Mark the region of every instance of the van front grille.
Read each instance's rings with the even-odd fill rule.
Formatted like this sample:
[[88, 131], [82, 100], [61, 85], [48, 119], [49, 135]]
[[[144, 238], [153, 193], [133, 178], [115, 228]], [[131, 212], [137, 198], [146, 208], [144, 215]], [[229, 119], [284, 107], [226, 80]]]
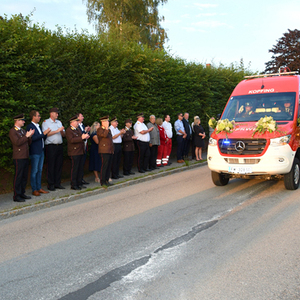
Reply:
[[220, 152], [224, 154], [245, 155], [252, 155], [261, 154], [264, 150], [268, 141], [265, 139], [220, 139], [218, 142], [218, 146], [220, 150]]

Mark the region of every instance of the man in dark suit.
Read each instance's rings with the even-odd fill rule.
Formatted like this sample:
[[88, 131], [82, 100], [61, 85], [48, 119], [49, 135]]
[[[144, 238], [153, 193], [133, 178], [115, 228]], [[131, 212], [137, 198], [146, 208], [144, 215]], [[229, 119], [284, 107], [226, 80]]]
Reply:
[[14, 125], [9, 132], [9, 136], [13, 146], [13, 161], [15, 168], [15, 172], [13, 184], [14, 191], [13, 200], [16, 202], [23, 202], [27, 199], [31, 199], [30, 196], [25, 195], [25, 191], [27, 182], [28, 175], [29, 155], [29, 145], [31, 142], [31, 138], [35, 130], [31, 129], [27, 132], [20, 127], [24, 127], [25, 121], [24, 114], [21, 114], [14, 117]]
[[34, 133], [32, 137], [32, 142], [29, 147], [29, 152], [31, 163], [31, 174], [30, 179], [32, 190], [32, 194], [35, 196], [40, 196], [41, 193], [45, 194], [50, 192], [41, 189], [41, 181], [44, 159], [44, 141], [46, 138], [48, 133], [51, 131], [50, 128], [46, 129], [43, 133], [40, 128], [39, 124], [41, 117], [38, 111], [32, 110], [30, 113], [31, 123], [27, 126], [26, 130], [29, 131], [30, 129], [34, 129]]
[[[89, 133], [90, 129], [90, 127], [83, 124], [84, 117], [82, 113], [78, 113], [78, 127], [82, 133], [83, 134]], [[84, 164], [86, 160], [87, 149], [88, 145], [87, 140], [84, 140]], [[86, 182], [82, 177], [82, 184], [88, 184], [90, 183]]]
[[111, 169], [112, 161], [112, 156], [114, 152], [114, 150], [111, 131], [110, 132], [109, 125], [109, 116], [105, 116], [105, 117], [100, 118], [101, 124], [97, 131], [97, 135], [99, 143], [98, 144], [98, 151], [101, 157], [102, 163], [101, 168], [100, 181], [100, 185], [109, 186], [114, 184], [109, 183], [109, 178]]
[[123, 175], [128, 176], [126, 175], [131, 175], [135, 174], [135, 173], [131, 171], [133, 163], [135, 146], [134, 145], [134, 140], [136, 140], [136, 136], [133, 135], [133, 131], [130, 129], [132, 125], [132, 120], [130, 119], [126, 119], [125, 124], [125, 132], [122, 138], [123, 144], [123, 154], [124, 152], [123, 159], [124, 157], [123, 164]]
[[192, 132], [191, 127], [189, 123], [189, 113], [185, 112], [187, 113], [184, 113], [184, 116], [182, 120], [186, 134], [186, 137], [184, 141], [183, 150], [183, 158], [188, 159], [189, 149], [190, 149], [191, 137]]
[[70, 125], [66, 131], [66, 137], [68, 144], [68, 154], [71, 159], [71, 189], [78, 190], [85, 188], [82, 184], [82, 180], [84, 164], [84, 140], [89, 139], [89, 133], [82, 134], [80, 129], [78, 127], [78, 116], [76, 115], [69, 119]]

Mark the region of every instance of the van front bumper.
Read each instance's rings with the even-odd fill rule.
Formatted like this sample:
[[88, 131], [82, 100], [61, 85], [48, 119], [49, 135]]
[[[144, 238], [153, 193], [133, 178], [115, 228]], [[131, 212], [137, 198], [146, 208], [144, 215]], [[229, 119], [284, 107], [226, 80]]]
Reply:
[[266, 152], [261, 156], [253, 156], [237, 155], [233, 156], [221, 155], [218, 149], [218, 146], [208, 146], [208, 153], [207, 157], [208, 167], [213, 171], [220, 173], [235, 174], [258, 175], [280, 175], [285, 174], [290, 172], [294, 159], [295, 155], [295, 151], [292, 151], [291, 147], [287, 144], [288, 145], [276, 146], [269, 146]]

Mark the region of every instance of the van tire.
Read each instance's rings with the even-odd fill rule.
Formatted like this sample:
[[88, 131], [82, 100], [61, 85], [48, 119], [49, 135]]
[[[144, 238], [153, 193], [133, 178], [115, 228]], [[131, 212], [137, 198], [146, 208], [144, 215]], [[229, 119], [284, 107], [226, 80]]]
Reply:
[[295, 157], [292, 167], [291, 171], [288, 173], [284, 175], [284, 184], [286, 189], [289, 190], [296, 190], [299, 186], [300, 170], [300, 166], [299, 159]]
[[217, 186], [223, 186], [227, 185], [229, 181], [229, 177], [228, 177], [224, 174], [212, 171], [211, 174], [212, 179], [213, 183]]

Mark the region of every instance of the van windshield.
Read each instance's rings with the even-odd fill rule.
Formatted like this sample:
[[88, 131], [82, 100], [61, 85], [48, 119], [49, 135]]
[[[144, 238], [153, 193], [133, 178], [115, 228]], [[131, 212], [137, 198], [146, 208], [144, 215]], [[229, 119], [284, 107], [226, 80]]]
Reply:
[[257, 121], [262, 117], [268, 116], [272, 116], [274, 120], [279, 121], [289, 121], [293, 120], [295, 105], [296, 92], [289, 92], [287, 93], [281, 93], [237, 96], [231, 97], [229, 101], [223, 114], [222, 119], [236, 120], [236, 122]]

